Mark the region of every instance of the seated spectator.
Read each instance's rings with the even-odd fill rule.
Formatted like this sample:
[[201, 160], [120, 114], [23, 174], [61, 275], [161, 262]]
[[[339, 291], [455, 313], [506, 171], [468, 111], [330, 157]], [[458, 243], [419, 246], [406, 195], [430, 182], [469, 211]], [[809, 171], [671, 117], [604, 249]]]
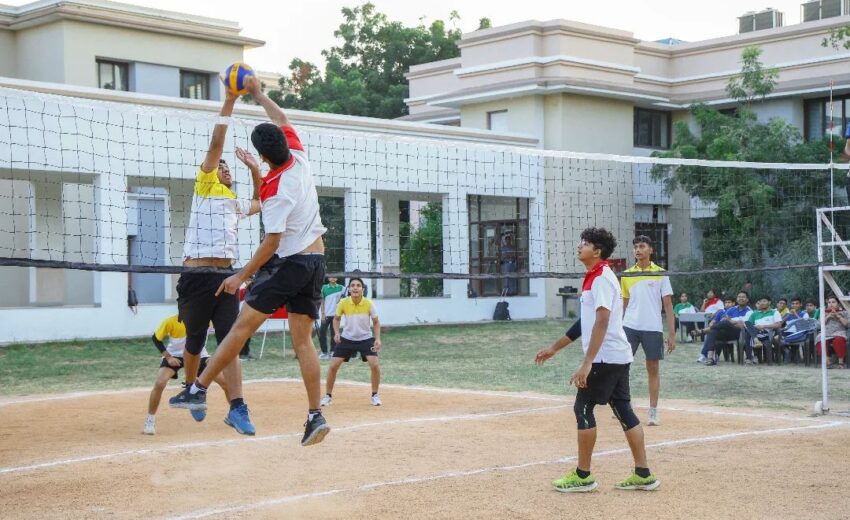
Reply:
[[[711, 327], [706, 338], [704, 349], [706, 352], [706, 366], [713, 366], [717, 364], [717, 359], [714, 352], [719, 352], [716, 346], [717, 342], [724, 342], [737, 340], [745, 327], [744, 323], [750, 316], [752, 309], [748, 306], [749, 300], [749, 295], [744, 291], [740, 291], [736, 297], [736, 301], [737, 305], [726, 310], [723, 317], [716, 325]], [[748, 341], [745, 345], [747, 359], [746, 363], [753, 364], [753, 352], [752, 347]]]
[[709, 313], [713, 315], [716, 312], [723, 310], [723, 302], [716, 296], [716, 292], [712, 289], [709, 289], [706, 294], [706, 296], [701, 307], [701, 311]]
[[[692, 336], [697, 337], [697, 336], [702, 337], [714, 327], [721, 322], [727, 310], [735, 306], [735, 301], [730, 297], [726, 297], [723, 299], [724, 309], [715, 313], [710, 323], [705, 329], [696, 329], [692, 334]], [[705, 341], [700, 355], [696, 361], [702, 363], [706, 361], [708, 352], [707, 347], [707, 343]]]
[[783, 323], [786, 325], [792, 322], [797, 319], [807, 317], [805, 313], [802, 308], [802, 300], [798, 297], [794, 297], [791, 301], [791, 305], [790, 309], [786, 313], [782, 315], [783, 319]]
[[[679, 297], [679, 302], [675, 305], [673, 310], [676, 330], [678, 332], [680, 327], [679, 316], [680, 313], [694, 313], [698, 310], [689, 302], [687, 293], [681, 293]], [[687, 322], [685, 325], [685, 329], [690, 339], [692, 333], [696, 328], [696, 322]]]
[[[763, 351], [765, 354], [765, 359], [770, 363], [769, 349], [772, 350], [771, 346], [779, 350], [781, 343], [781, 339], [778, 330], [782, 328], [782, 318], [778, 310], [770, 308], [770, 298], [767, 296], [761, 296], [756, 303], [757, 310], [750, 314], [745, 323], [745, 328], [747, 332], [745, 339], [745, 345], [749, 347], [749, 352], [752, 352], [752, 343], [756, 341], [762, 344]], [[748, 364], [752, 364], [752, 358], [748, 357]]]
[[776, 311], [778, 311], [781, 317], [784, 319], [784, 316], [789, 312], [788, 305], [788, 299], [783, 297], [778, 300], [776, 307]]
[[845, 310], [841, 310], [839, 304], [837, 297], [831, 295], [827, 300], [827, 306], [825, 312], [825, 329], [818, 336], [816, 344], [816, 353], [821, 356], [821, 343], [824, 338], [826, 340], [827, 350], [825, 355], [830, 356], [830, 352], [834, 353], [837, 358], [837, 364], [833, 364], [831, 359], [828, 359], [828, 368], [837, 368], [841, 369], [845, 368], [845, 359], [847, 347], [847, 333], [850, 322], [850, 316]]
[[820, 317], [820, 309], [817, 308], [817, 304], [814, 300], [810, 299], [806, 301], [805, 312], [805, 317], [818, 320]]

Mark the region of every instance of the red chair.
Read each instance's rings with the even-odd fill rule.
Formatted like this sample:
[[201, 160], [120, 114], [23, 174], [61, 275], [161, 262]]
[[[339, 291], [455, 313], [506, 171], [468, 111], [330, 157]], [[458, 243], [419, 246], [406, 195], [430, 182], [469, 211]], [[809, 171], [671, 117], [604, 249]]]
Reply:
[[259, 355], [259, 359], [262, 358], [267, 335], [270, 322], [274, 320], [282, 322], [283, 328], [282, 327], [283, 347], [283, 356], [285, 359], [286, 341], [286, 330], [288, 323], [288, 314], [284, 305], [274, 313], [264, 322], [263, 329], [263, 339], [261, 345], [261, 350]]

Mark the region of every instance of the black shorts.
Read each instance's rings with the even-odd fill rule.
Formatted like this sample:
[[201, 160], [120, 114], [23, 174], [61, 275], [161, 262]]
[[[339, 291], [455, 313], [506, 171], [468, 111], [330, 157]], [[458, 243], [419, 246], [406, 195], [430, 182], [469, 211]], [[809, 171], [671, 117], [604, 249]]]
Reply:
[[582, 397], [586, 401], [598, 404], [608, 404], [612, 399], [630, 401], [629, 373], [631, 364], [593, 363], [585, 388], [578, 388], [577, 397]]
[[[162, 357], [161, 361], [160, 368], [168, 368], [174, 371], [174, 373], [170, 379], [177, 379], [179, 372], [184, 366], [184, 359], [181, 357], [175, 357], [180, 363], [178, 367], [173, 367], [169, 365], [166, 359]], [[201, 358], [198, 373], [198, 377], [204, 371], [207, 365], [208, 357], [203, 357], [205, 358]]]
[[332, 357], [339, 358], [344, 358], [344, 362], [348, 362], [350, 358], [359, 354], [363, 362], [367, 361], [366, 357], [379, 355], [370, 349], [375, 345], [375, 339], [371, 338], [364, 340], [357, 341], [349, 340], [345, 338], [341, 338], [341, 342], [334, 347]]
[[178, 317], [185, 326], [187, 331], [186, 349], [191, 353], [199, 354], [205, 344], [210, 321], [214, 325], [217, 342], [220, 344], [235, 322], [239, 312], [239, 300], [237, 295], [223, 292], [217, 296], [215, 294], [223, 281], [232, 274], [232, 271], [221, 273], [182, 273], [177, 284]]
[[276, 255], [260, 268], [253, 283], [245, 297], [245, 303], [259, 312], [270, 315], [285, 305], [287, 312], [306, 315], [318, 320], [321, 300], [321, 290], [325, 274], [325, 260], [322, 254], [304, 254], [280, 258]]

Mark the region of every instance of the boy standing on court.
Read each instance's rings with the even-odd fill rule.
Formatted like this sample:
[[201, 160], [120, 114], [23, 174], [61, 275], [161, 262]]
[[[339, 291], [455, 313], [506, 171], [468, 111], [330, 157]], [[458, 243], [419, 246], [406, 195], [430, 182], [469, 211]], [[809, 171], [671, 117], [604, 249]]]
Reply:
[[555, 489], [562, 492], [587, 492], [597, 488], [597, 483], [590, 470], [592, 454], [596, 440], [596, 422], [593, 410], [597, 404], [609, 404], [623, 429], [635, 462], [634, 472], [626, 479], [616, 484], [616, 489], [631, 490], [655, 490], [661, 483], [650, 471], [647, 463], [643, 429], [630, 404], [629, 371], [633, 354], [622, 327], [622, 315], [623, 303], [619, 284], [607, 261], [616, 246], [616, 240], [610, 232], [602, 228], [588, 228], [583, 231], [577, 250], [577, 258], [585, 265], [587, 272], [583, 282], [581, 300], [581, 327], [582, 347], [585, 355], [581, 365], [569, 380], [577, 389], [574, 411], [577, 419], [578, 463], [575, 470], [552, 482]]
[[668, 276], [659, 276], [665, 270], [650, 260], [654, 250], [652, 239], [644, 235], [640, 235], [633, 240], [634, 254], [637, 263], [626, 271], [626, 273], [644, 273], [639, 276], [621, 277], [622, 292], [625, 311], [623, 321], [624, 330], [634, 355], [642, 345], [645, 354], [650, 402], [648, 426], [656, 426], [660, 424], [657, 413], [657, 407], [660, 390], [660, 361], [664, 359], [665, 341], [663, 337], [662, 314], [662, 305], [666, 316], [668, 333], [666, 341], [666, 350], [669, 355], [675, 348], [675, 333], [674, 310], [672, 304], [672, 289]]

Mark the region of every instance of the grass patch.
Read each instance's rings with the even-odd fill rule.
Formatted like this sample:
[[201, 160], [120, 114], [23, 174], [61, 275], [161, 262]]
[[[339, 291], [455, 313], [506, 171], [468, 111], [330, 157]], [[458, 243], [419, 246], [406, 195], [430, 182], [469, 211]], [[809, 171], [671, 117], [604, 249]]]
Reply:
[[[564, 384], [581, 360], [580, 345], [572, 345], [541, 368], [532, 364], [534, 354], [564, 333], [567, 323], [548, 319], [544, 321], [500, 322], [469, 325], [438, 325], [392, 328], [384, 332], [382, 358], [383, 381], [389, 383], [490, 390], [529, 391], [560, 395], [573, 394]], [[21, 344], [0, 348], [0, 390], [4, 396], [120, 388], [126, 386], [146, 386], [152, 384], [159, 362], [159, 355], [148, 338], [127, 340], [81, 341], [32, 345]], [[729, 406], [749, 405], [770, 408], [800, 408], [820, 399], [820, 372], [803, 366], [753, 367], [725, 364], [710, 368], [695, 363], [699, 345], [682, 343], [662, 364], [662, 398], [684, 399]], [[268, 337], [264, 358], [244, 364], [244, 378], [301, 377], [289, 342], [285, 360], [281, 355], [281, 337], [276, 332]], [[634, 397], [647, 397], [647, 380], [641, 352], [632, 368], [631, 386]], [[850, 394], [850, 371], [830, 371], [831, 396], [838, 400]], [[366, 382], [370, 379], [367, 365], [358, 361], [343, 365], [339, 378]], [[258, 336], [252, 344], [252, 353], [258, 355], [260, 343]]]

